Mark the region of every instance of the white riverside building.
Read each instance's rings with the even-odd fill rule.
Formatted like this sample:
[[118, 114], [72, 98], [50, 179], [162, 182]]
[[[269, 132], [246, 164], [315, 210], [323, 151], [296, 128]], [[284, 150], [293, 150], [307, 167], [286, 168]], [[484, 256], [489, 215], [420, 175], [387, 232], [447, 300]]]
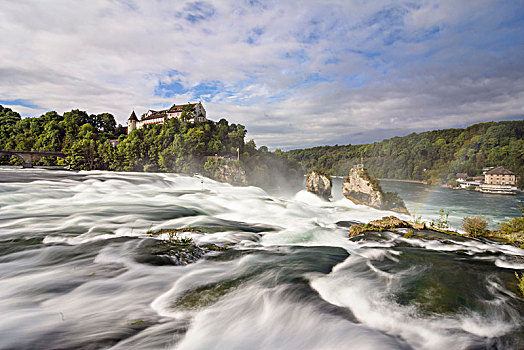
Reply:
[[201, 102], [196, 103], [191, 103], [180, 105], [175, 104], [168, 109], [158, 111], [150, 110], [139, 120], [136, 116], [135, 112], [133, 111], [127, 121], [127, 130], [128, 134], [135, 129], [139, 129], [146, 125], [153, 124], [162, 124], [169, 118], [180, 117], [185, 107], [189, 105], [192, 109], [192, 118], [187, 121], [194, 123], [199, 122], [203, 122], [207, 121], [206, 112]]
[[506, 194], [515, 194], [519, 191], [516, 185], [517, 181], [516, 174], [501, 166], [494, 168], [484, 168], [484, 179], [477, 177], [472, 181], [467, 180], [468, 178], [467, 174], [463, 173], [456, 173], [457, 185], [456, 189], [474, 189], [483, 193]]

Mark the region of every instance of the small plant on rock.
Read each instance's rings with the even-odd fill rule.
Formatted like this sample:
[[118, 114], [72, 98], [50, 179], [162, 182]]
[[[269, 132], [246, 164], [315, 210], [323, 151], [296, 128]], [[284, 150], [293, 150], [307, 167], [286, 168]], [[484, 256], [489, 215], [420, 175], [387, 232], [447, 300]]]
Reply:
[[524, 297], [524, 274], [521, 276], [520, 277], [516, 271], [515, 274], [515, 275], [519, 283], [518, 282], [518, 286], [520, 290], [523, 297]]
[[413, 230], [409, 230], [402, 236], [407, 239], [412, 238], [413, 234]]
[[187, 246], [192, 244], [193, 240], [191, 237], [183, 236], [179, 233], [181, 232], [172, 231], [168, 233], [168, 242], [173, 245], [176, 246]]
[[449, 219], [449, 211], [445, 211], [444, 209], [440, 209], [439, 214], [439, 218], [435, 221], [431, 223], [431, 226], [433, 226], [438, 229], [443, 230], [447, 229], [450, 227], [448, 217]]
[[488, 219], [480, 215], [476, 216], [464, 217], [462, 221], [462, 227], [470, 236], [475, 237], [481, 235], [487, 231]]

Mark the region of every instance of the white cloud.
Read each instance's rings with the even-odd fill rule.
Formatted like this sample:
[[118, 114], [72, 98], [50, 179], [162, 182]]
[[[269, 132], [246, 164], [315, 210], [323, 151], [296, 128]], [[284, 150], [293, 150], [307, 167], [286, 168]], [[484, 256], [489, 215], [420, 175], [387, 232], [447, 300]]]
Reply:
[[[523, 116], [524, 89], [522, 24], [516, 20], [523, 9], [517, 4], [513, 8], [490, 1], [463, 4], [451, 1], [390, 2], [325, 1], [321, 3], [309, 1], [263, 2], [251, 4], [246, 1], [216, 2], [161, 1], [39, 1], [19, 0], [15, 2], [0, 1], [0, 101], [26, 100], [37, 108], [22, 106], [14, 108], [26, 115], [37, 115], [46, 110], [66, 111], [77, 107], [90, 113], [111, 112], [123, 124], [133, 109], [138, 113], [179, 102], [185, 102], [194, 97], [192, 89], [203, 83], [217, 82], [218, 91], [200, 91], [201, 98], [210, 100], [205, 105], [211, 118], [223, 117], [245, 125], [257, 144], [285, 148], [323, 144], [368, 142], [400, 133], [466, 125], [476, 122]], [[187, 90], [169, 96], [155, 95], [159, 82], [166, 84], [178, 82]]]

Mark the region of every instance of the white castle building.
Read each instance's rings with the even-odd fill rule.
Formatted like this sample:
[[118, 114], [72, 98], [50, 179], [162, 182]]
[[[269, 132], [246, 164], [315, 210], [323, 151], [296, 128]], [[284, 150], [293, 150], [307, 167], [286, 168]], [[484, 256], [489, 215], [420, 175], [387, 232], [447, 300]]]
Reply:
[[133, 110], [127, 122], [128, 130], [127, 128], [128, 134], [133, 130], [142, 128], [144, 125], [164, 123], [169, 118], [175, 117], [179, 118], [182, 114], [184, 107], [189, 106], [192, 108], [192, 115], [188, 122], [206, 122], [206, 112], [201, 102], [196, 103], [190, 103], [182, 105], [177, 105], [175, 104], [168, 109], [159, 111], [149, 110], [140, 121]]

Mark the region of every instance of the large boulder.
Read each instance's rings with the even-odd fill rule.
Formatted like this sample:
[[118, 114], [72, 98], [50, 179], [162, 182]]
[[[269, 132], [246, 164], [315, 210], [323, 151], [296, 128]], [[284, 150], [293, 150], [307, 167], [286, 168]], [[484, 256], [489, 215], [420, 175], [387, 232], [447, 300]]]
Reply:
[[374, 208], [393, 211], [404, 214], [409, 214], [402, 199], [394, 192], [384, 192], [381, 187], [378, 181], [370, 176], [366, 169], [362, 167], [363, 168], [354, 168], [350, 169], [349, 175], [345, 180], [343, 184], [342, 191], [344, 196], [356, 204], [363, 204]]
[[317, 169], [313, 169], [308, 175], [306, 179], [306, 187], [307, 191], [314, 193], [323, 199], [327, 200], [331, 197], [332, 187], [332, 182], [330, 176], [324, 172]]
[[380, 232], [386, 230], [393, 230], [399, 228], [425, 229], [425, 224], [419, 224], [408, 221], [402, 220], [394, 216], [388, 216], [381, 219], [370, 221], [367, 225], [355, 224], [350, 227], [349, 232], [349, 236], [351, 237], [370, 231], [376, 231]]

